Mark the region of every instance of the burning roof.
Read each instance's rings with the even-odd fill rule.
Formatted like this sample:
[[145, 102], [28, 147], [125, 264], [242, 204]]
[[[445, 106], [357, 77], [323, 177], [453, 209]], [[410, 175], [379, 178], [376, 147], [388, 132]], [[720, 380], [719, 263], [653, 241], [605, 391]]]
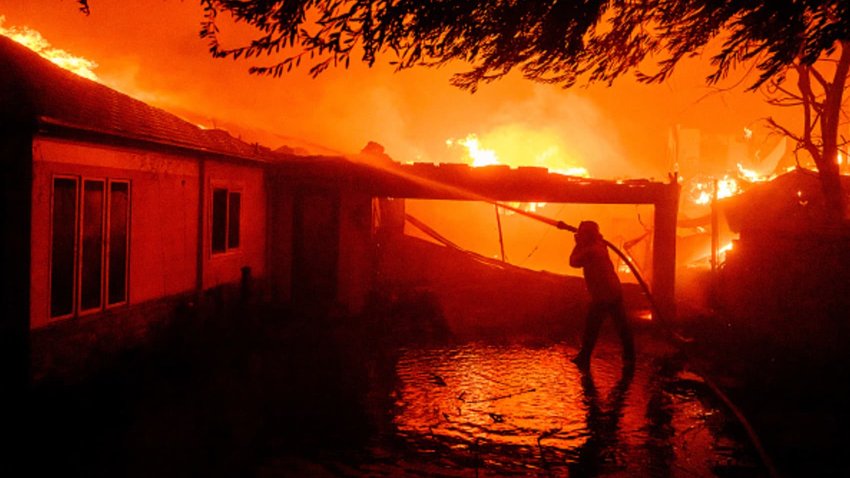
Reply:
[[221, 154], [246, 159], [265, 161], [274, 157], [268, 148], [243, 142], [223, 130], [201, 128], [172, 114], [58, 67], [27, 48], [0, 34], [0, 71], [4, 72], [0, 82], [0, 101], [5, 119], [18, 124], [36, 123], [41, 126], [58, 126], [76, 130]]
[[[821, 189], [820, 180], [817, 172], [798, 168], [767, 182], [754, 184], [746, 192], [719, 201], [725, 213], [732, 231], [738, 233], [749, 231], [763, 230], [792, 232], [824, 229], [831, 225], [827, 217], [824, 198]], [[850, 201], [850, 176], [842, 176], [842, 186], [848, 201]]]

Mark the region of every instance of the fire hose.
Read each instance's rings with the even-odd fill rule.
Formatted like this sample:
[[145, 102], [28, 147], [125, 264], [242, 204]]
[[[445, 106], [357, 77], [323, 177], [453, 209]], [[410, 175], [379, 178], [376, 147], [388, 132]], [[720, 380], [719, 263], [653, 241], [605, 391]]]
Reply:
[[[650, 290], [648, 285], [641, 275], [638, 269], [627, 255], [615, 245], [606, 239], [603, 238], [605, 245], [617, 254], [620, 259], [627, 265], [635, 277], [650, 305], [653, 314], [664, 327], [664, 330], [672, 334], [677, 341], [683, 342], [687, 342], [690, 340], [681, 336], [670, 328], [670, 322], [663, 315]], [[575, 233], [578, 229], [570, 224], [515, 207], [496, 202], [496, 206], [509, 210], [516, 213], [560, 229]]]
[[[684, 349], [692, 340], [686, 339], [673, 330], [670, 322], [663, 314], [657, 304], [648, 286], [631, 260], [618, 247], [603, 238], [607, 247], [615, 252], [627, 265], [634, 275], [649, 303], [654, 315], [657, 319], [652, 322], [659, 324], [667, 337], [679, 346], [679, 351], [685, 353]], [[396, 171], [391, 172], [436, 189], [447, 189], [453, 192], [462, 194], [472, 200], [483, 201], [557, 228], [575, 233], [579, 229], [564, 222], [550, 218], [501, 203], [485, 197], [454, 187], [408, 174], [401, 174]], [[750, 438], [753, 445], [771, 477], [779, 476], [777, 471], [755, 431], [741, 411], [729, 398], [708, 376], [704, 371], [699, 372], [709, 387], [715, 394], [732, 412], [741, 424]], [[381, 170], [390, 171], [387, 167]], [[374, 162], [370, 166], [375, 167]]]
[[[706, 384], [733, 414], [745, 430], [770, 476], [775, 478], [779, 476], [772, 460], [764, 448], [760, 439], [744, 414], [704, 371], [700, 371], [700, 375], [704, 380]], [[634, 275], [647, 299], [654, 314], [666, 335], [678, 345], [680, 353], [685, 353], [684, 347], [691, 343], [692, 339], [683, 337], [672, 329], [671, 322], [664, 317], [653, 296], [648, 286], [633, 263], [628, 256], [611, 242], [603, 238], [604, 242], [608, 248], [614, 251], [627, 265]], [[495, 205], [532, 219], [560, 229], [575, 233], [578, 229], [570, 224], [515, 207], [500, 203], [490, 201]]]

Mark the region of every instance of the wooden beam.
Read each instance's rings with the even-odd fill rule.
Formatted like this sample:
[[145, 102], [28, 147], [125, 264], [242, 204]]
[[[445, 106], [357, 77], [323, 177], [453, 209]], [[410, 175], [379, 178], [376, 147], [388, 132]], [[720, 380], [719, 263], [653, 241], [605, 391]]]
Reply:
[[676, 175], [671, 175], [670, 183], [665, 185], [665, 192], [655, 203], [652, 273], [651, 281], [653, 294], [664, 319], [671, 321], [676, 318], [675, 291], [676, 245], [676, 232], [680, 187]]
[[276, 170], [278, 175], [289, 178], [293, 183], [310, 184], [333, 184], [340, 189], [368, 190], [376, 197], [393, 197], [417, 199], [500, 201], [608, 204], [655, 204], [659, 201], [663, 201], [667, 194], [667, 184], [646, 180], [634, 180], [614, 181], [568, 176], [548, 172], [545, 168], [510, 168], [506, 166], [493, 166], [474, 168], [462, 164], [439, 165], [428, 163], [417, 163], [410, 165], [396, 165], [390, 168], [377, 168], [341, 161], [335, 162], [326, 160], [285, 164], [278, 166]]

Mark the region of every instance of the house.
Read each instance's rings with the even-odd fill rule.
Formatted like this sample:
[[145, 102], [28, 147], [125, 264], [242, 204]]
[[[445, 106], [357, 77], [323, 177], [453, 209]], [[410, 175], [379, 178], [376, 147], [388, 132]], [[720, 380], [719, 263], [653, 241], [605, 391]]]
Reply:
[[[70, 356], [94, 341], [122, 344], [142, 337], [152, 325], [173, 315], [175, 308], [238, 299], [248, 281], [256, 291], [286, 303], [295, 295], [306, 303], [333, 302], [337, 295], [366, 287], [348, 268], [361, 266], [356, 260], [338, 259], [340, 248], [368, 247], [339, 237], [348, 231], [347, 207], [357, 202], [315, 183], [296, 191], [287, 178], [298, 174], [297, 164], [275, 176], [274, 193], [269, 193], [270, 165], [276, 162], [315, 162], [243, 142], [224, 131], [198, 127], [174, 115], [59, 68], [5, 37], [0, 36], [0, 127], [0, 149], [4, 165], [4, 281], [2, 330], [6, 370], [22, 379], [31, 342], [34, 362], [49, 368], [68, 358], [56, 356], [61, 344], [83, 342]], [[358, 227], [369, 233], [371, 197], [360, 194], [356, 208], [363, 213]], [[304, 280], [292, 280], [293, 269]]]
[[[732, 231], [739, 234], [721, 272], [720, 291], [722, 303], [730, 313], [756, 327], [768, 324], [774, 329], [786, 326], [794, 330], [789, 336], [803, 337], [808, 330], [830, 324], [848, 327], [847, 311], [850, 306], [850, 229], [844, 224], [836, 224], [828, 219], [819, 178], [816, 172], [796, 169], [767, 182], [754, 185], [742, 194], [722, 200], [720, 204]], [[843, 192], [850, 191], [850, 178], [842, 176]], [[845, 196], [845, 202], [850, 201], [850, 196]]]
[[246, 272], [261, 280], [267, 275], [267, 198], [264, 166], [273, 159], [270, 150], [242, 142], [223, 131], [202, 129], [166, 112], [61, 69], [5, 38], [0, 36], [0, 61], [2, 65], [2, 146], [7, 190], [6, 215], [5, 241], [14, 269], [7, 271], [7, 282], [16, 282], [15, 293], [3, 302], [15, 313], [7, 315], [8, 327], [42, 330], [54, 325], [75, 322], [77, 328], [119, 320], [126, 321], [120, 328], [110, 323], [110, 329], [131, 329], [140, 325], [128, 320], [133, 309], [143, 307], [148, 315], [162, 305], [191, 300], [202, 291], [238, 284]]
[[29, 382], [31, 360], [37, 370], [51, 370], [82, 359], [88, 349], [117, 348], [144, 338], [155, 324], [175, 318], [175, 310], [216, 309], [252, 295], [265, 302], [351, 316], [363, 310], [376, 283], [385, 232], [402, 233], [405, 198], [634, 204], [653, 204], [656, 211], [652, 283], [663, 308], [672, 313], [675, 253], [675, 225], [679, 188], [674, 176], [667, 184], [644, 180], [604, 181], [551, 174], [543, 168], [471, 168], [465, 165], [397, 164], [378, 145], [369, 144], [358, 156], [304, 156], [245, 143], [224, 131], [203, 129], [166, 112], [57, 67], [9, 39], [0, 36], [0, 155], [4, 164], [3, 237], [4, 265], [3, 314], [0, 320], [0, 363], [13, 383]]

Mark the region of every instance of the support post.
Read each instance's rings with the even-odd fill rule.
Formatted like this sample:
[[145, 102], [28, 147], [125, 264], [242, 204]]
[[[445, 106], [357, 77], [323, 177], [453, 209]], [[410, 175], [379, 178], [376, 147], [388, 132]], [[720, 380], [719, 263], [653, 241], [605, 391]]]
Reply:
[[660, 196], [655, 200], [655, 222], [653, 244], [652, 291], [662, 315], [661, 320], [673, 321], [676, 316], [675, 291], [676, 249], [676, 232], [680, 187], [677, 176], [673, 173], [670, 177], [670, 182]]
[[506, 261], [504, 245], [502, 228], [501, 223], [499, 212], [499, 204], [494, 204], [497, 226], [498, 228], [501, 257], [502, 262]]
[[718, 261], [719, 225], [717, 208], [718, 192], [719, 181], [714, 178], [713, 185], [710, 214], [711, 218], [711, 262], [712, 278], [716, 275], [718, 266]]

